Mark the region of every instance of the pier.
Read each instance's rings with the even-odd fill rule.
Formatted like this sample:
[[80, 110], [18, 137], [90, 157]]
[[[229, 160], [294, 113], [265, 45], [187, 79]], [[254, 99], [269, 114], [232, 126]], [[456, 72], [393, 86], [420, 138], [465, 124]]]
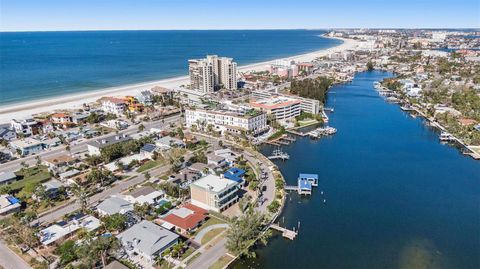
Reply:
[[283, 237], [292, 240], [294, 240], [297, 235], [298, 235], [298, 231], [295, 231], [295, 228], [294, 228], [291, 230], [288, 229], [280, 226], [277, 224], [273, 223], [270, 225], [270, 229], [271, 228], [280, 232], [281, 232]]
[[292, 185], [285, 185], [284, 188], [285, 191], [295, 191], [300, 195], [311, 195], [313, 187], [319, 186], [318, 185], [318, 175], [316, 174], [310, 174], [300, 173], [299, 176], [297, 180], [297, 184], [296, 186]]

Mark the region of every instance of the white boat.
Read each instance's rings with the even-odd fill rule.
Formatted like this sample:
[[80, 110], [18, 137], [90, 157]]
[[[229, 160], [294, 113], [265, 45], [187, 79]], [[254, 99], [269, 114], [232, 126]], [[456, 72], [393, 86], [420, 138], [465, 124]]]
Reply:
[[440, 141], [446, 142], [453, 141], [455, 140], [454, 136], [449, 133], [445, 132], [442, 132], [439, 137]]

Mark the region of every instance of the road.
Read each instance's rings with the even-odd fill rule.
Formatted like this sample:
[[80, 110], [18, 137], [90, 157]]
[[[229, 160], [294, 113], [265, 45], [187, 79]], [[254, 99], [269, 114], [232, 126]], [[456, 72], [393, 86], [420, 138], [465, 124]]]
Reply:
[[31, 267], [21, 258], [14, 252], [10, 249], [7, 246], [3, 240], [0, 240], [0, 267], [2, 267], [6, 269], [31, 269]]
[[[17, 159], [0, 165], [0, 172], [16, 171], [22, 168], [21, 162], [24, 162], [30, 165], [34, 165], [36, 162], [36, 156], [40, 156], [42, 160], [43, 159], [49, 158], [66, 154], [65, 146], [60, 146], [52, 150], [46, 150], [40, 153], [35, 155], [31, 155], [26, 157]], [[151, 122], [147, 122], [143, 123], [146, 130], [153, 128], [158, 128], [162, 129], [169, 124], [179, 122], [181, 118], [180, 113], [169, 117], [166, 117], [163, 121], [159, 120]], [[72, 154], [87, 151], [87, 143], [90, 141], [96, 140], [113, 135], [112, 133], [104, 135], [95, 137], [91, 139], [82, 140], [81, 142], [77, 143], [72, 143], [70, 146], [70, 151]], [[119, 134], [123, 134], [130, 135], [138, 132], [138, 125], [133, 125], [128, 128], [124, 130], [119, 131]]]
[[208, 249], [203, 249], [202, 254], [198, 257], [193, 260], [191, 264], [190, 264], [185, 268], [189, 269], [204, 268], [208, 268], [212, 265], [224, 255], [227, 253], [225, 246], [227, 240], [228, 239], [224, 238], [210, 248]]

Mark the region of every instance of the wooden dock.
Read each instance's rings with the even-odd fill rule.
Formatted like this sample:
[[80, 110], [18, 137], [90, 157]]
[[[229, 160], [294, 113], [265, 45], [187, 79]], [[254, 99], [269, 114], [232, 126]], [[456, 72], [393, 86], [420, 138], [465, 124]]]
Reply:
[[293, 230], [290, 230], [286, 228], [280, 226], [277, 224], [273, 223], [270, 225], [270, 229], [271, 228], [280, 232], [281, 232], [283, 237], [292, 240], [294, 240], [297, 235], [298, 235], [298, 231], [297, 230], [296, 232], [294, 227]]

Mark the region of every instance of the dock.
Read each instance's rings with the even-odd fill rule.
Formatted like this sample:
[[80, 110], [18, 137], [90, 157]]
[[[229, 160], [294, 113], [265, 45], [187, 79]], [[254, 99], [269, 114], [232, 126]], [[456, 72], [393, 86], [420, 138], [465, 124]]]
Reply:
[[279, 159], [282, 160], [288, 160], [290, 158], [289, 154], [284, 152], [279, 149], [277, 149], [272, 152], [272, 155], [268, 156], [267, 158], [271, 160]]
[[318, 185], [318, 175], [316, 174], [310, 174], [300, 173], [299, 176], [297, 180], [297, 184], [296, 186], [292, 185], [285, 185], [284, 188], [285, 191], [295, 191], [300, 195], [311, 195], [313, 187], [319, 186]]
[[270, 229], [271, 228], [280, 232], [281, 232], [283, 237], [292, 240], [294, 240], [297, 235], [298, 235], [298, 231], [297, 230], [296, 232], [294, 227], [293, 230], [290, 230], [286, 228], [280, 226], [277, 224], [273, 223], [270, 225]]

